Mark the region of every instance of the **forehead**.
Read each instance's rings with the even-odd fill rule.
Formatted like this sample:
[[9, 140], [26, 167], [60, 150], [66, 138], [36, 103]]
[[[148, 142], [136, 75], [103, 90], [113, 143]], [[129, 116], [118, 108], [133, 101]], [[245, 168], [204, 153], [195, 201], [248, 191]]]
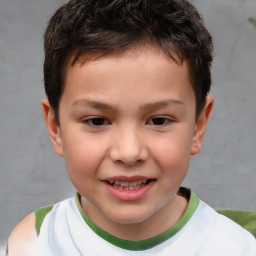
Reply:
[[[179, 97], [174, 93], [180, 94], [193, 91], [190, 81], [189, 76], [188, 66], [186, 61], [180, 62], [177, 56], [173, 54], [175, 61], [168, 56], [159, 48], [151, 46], [137, 47], [125, 52], [118, 54], [100, 57], [96, 56], [84, 56], [75, 62], [71, 58], [67, 67], [66, 72], [64, 95], [76, 101], [88, 95], [92, 97], [97, 94], [97, 98], [111, 101], [111, 99], [117, 101], [117, 98], [129, 98], [134, 97], [136, 93], [147, 96], [151, 93], [151, 98], [156, 97], [164, 97], [165, 94], [173, 92], [173, 97]], [[144, 97], [139, 99], [143, 101]]]
[[178, 65], [182, 66], [183, 62], [186, 69], [187, 74], [189, 77], [188, 62], [183, 60], [184, 58], [178, 54], [177, 55], [174, 51], [170, 53], [165, 53], [163, 49], [153, 43], [147, 42], [143, 43], [138, 43], [131, 47], [122, 50], [111, 52], [105, 51], [91, 52], [84, 54], [80, 55], [76, 52], [72, 54], [68, 58], [66, 70], [66, 76], [70, 70], [74, 66], [81, 66], [85, 64], [87, 67], [97, 65], [104, 64], [104, 62], [116, 61], [121, 62], [128, 60], [132, 62], [147, 60], [153, 60], [152, 65], [156, 67], [159, 63], [163, 64], [163, 62], [174, 62]]

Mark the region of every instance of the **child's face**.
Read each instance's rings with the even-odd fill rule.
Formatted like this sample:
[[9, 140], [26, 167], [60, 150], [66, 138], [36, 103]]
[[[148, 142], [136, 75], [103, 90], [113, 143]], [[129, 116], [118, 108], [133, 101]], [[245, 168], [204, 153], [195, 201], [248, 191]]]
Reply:
[[[178, 196], [176, 194], [188, 170], [190, 155], [199, 153], [202, 138], [212, 103], [208, 98], [206, 107], [195, 124], [195, 96], [189, 80], [188, 69], [186, 61], [180, 66], [154, 47], [147, 47], [139, 50], [116, 56], [110, 56], [94, 61], [78, 62], [72, 66], [68, 66], [64, 92], [61, 99], [59, 107], [60, 128], [52, 121], [47, 121], [49, 133], [57, 154], [65, 156], [68, 172], [72, 182], [82, 197], [82, 206], [90, 219], [104, 228], [104, 224], [99, 224], [101, 219], [103, 223], [122, 224], [142, 223], [155, 217], [166, 219], [170, 209], [175, 209]], [[44, 108], [46, 120], [52, 120], [49, 113], [46, 102]]]

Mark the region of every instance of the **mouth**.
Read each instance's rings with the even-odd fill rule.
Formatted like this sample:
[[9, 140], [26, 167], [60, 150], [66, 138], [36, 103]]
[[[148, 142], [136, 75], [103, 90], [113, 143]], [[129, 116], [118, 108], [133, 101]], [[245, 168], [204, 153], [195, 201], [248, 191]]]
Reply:
[[143, 179], [130, 181], [114, 179], [109, 179], [111, 180], [106, 180], [106, 184], [107, 183], [111, 186], [117, 189], [127, 191], [131, 191], [140, 189], [147, 185], [154, 180], [152, 179]]
[[105, 179], [104, 182], [106, 186], [107, 191], [115, 198], [122, 201], [133, 201], [141, 199], [150, 191], [154, 184], [155, 184], [156, 180], [151, 178], [138, 176], [130, 177], [122, 177], [118, 176], [120, 177], [112, 177], [108, 179]]

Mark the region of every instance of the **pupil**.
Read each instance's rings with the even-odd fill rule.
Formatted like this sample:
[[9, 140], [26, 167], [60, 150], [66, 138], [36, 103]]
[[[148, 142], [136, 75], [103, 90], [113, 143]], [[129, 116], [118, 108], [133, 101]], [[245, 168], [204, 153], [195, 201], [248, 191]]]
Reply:
[[92, 119], [92, 121], [93, 125], [98, 126], [103, 125], [105, 121], [103, 118], [96, 118]]
[[152, 120], [155, 126], [156, 125], [163, 125], [165, 123], [165, 119], [163, 118], [153, 118], [153, 120]]

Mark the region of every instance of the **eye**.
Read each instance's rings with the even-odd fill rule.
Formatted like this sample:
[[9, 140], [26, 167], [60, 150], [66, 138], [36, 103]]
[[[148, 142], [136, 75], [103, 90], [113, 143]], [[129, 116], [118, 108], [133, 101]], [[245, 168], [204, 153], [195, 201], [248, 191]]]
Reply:
[[93, 117], [95, 118], [91, 118], [84, 120], [83, 119], [83, 123], [85, 123], [89, 125], [90, 126], [98, 127], [99, 126], [104, 126], [109, 124], [109, 121], [107, 119], [100, 117]]
[[173, 121], [171, 119], [164, 117], [158, 116], [160, 117], [155, 117], [151, 118], [148, 122], [150, 125], [159, 126], [164, 126], [169, 124]]

